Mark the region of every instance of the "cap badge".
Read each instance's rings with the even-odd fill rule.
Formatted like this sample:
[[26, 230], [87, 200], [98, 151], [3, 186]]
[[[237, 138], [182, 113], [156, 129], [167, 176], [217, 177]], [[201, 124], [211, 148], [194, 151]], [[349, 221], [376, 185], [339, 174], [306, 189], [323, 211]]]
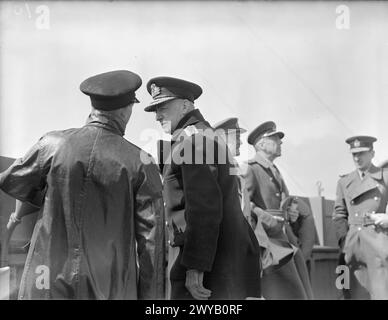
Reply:
[[359, 146], [360, 148], [360, 141], [356, 139], [354, 142], [354, 147], [358, 148]]
[[160, 94], [161, 90], [161, 88], [156, 85], [154, 84], [155, 83], [151, 84], [151, 94], [152, 98], [154, 98], [158, 95]]

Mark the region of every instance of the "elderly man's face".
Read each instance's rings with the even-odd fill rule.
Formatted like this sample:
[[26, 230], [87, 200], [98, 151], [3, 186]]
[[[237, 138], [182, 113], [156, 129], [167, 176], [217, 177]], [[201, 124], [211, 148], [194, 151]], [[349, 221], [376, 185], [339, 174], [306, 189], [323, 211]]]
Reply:
[[282, 141], [279, 136], [279, 135], [276, 134], [276, 135], [265, 137], [263, 142], [264, 148], [263, 148], [266, 153], [275, 157], [277, 157], [281, 156], [281, 147]]
[[166, 133], [171, 134], [173, 133], [182, 117], [184, 116], [184, 100], [180, 99], [173, 99], [175, 100], [168, 101], [164, 103], [157, 107], [156, 112], [156, 120], [161, 123], [162, 128]]
[[353, 160], [357, 169], [362, 171], [367, 170], [370, 166], [372, 162], [372, 160], [374, 156], [374, 152], [373, 150], [369, 150], [369, 151], [358, 152], [356, 153], [352, 153]]

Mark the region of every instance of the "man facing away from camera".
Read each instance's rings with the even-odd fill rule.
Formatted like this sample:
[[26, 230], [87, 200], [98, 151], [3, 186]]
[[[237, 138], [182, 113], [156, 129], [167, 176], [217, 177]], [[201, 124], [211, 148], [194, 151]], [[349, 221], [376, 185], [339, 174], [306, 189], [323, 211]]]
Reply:
[[[341, 176], [337, 185], [337, 193], [333, 217], [335, 224], [340, 247], [344, 255], [344, 261], [350, 268], [350, 293], [352, 299], [364, 299], [369, 297], [361, 290], [365, 288], [369, 293], [371, 299], [388, 299], [388, 205], [388, 169], [375, 166], [372, 161], [375, 154], [373, 143], [378, 139], [370, 136], [354, 136], [345, 140], [349, 146], [356, 169], [348, 174]], [[360, 290], [355, 279], [362, 285]]]
[[164, 294], [163, 289], [164, 240], [162, 187], [157, 166], [153, 164], [144, 164], [141, 160], [143, 151], [123, 138], [124, 132], [131, 115], [134, 104], [138, 102], [134, 92], [141, 86], [142, 80], [137, 74], [124, 70], [119, 70], [96, 75], [85, 80], [80, 86], [81, 91], [91, 98], [92, 110], [85, 127], [47, 133], [30, 149], [24, 157], [16, 160], [7, 170], [0, 174], [0, 189], [23, 203], [11, 216], [8, 228], [12, 229], [14, 224], [19, 223], [22, 216], [34, 211], [31, 207], [40, 208], [38, 219], [33, 234], [20, 286], [19, 299], [162, 299]]
[[161, 125], [165, 132], [172, 134], [172, 140], [161, 144], [161, 164], [163, 175], [164, 192], [167, 219], [170, 232], [170, 249], [176, 253], [169, 262], [171, 289], [171, 299], [244, 299], [248, 297], [260, 297], [260, 274], [259, 245], [252, 230], [243, 215], [240, 204], [237, 177], [229, 173], [232, 166], [231, 155], [218, 160], [218, 154], [226, 154], [227, 150], [225, 143], [217, 140], [214, 132], [199, 110], [194, 108], [194, 102], [202, 93], [201, 87], [191, 82], [171, 77], [158, 77], [150, 80], [147, 85], [148, 92], [152, 95], [153, 100], [149, 106], [144, 109], [148, 112], [155, 112], [156, 119]]

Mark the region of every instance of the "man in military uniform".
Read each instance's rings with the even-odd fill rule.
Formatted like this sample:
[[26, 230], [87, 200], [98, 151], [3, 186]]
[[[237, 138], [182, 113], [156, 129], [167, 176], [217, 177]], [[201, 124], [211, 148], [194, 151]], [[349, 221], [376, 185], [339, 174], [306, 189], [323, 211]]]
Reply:
[[[281, 146], [284, 133], [276, 130], [275, 122], [269, 121], [260, 125], [251, 132], [248, 137], [248, 143], [254, 146], [256, 153], [255, 157], [248, 161], [248, 167], [246, 175], [246, 185], [253, 207], [253, 211], [260, 219], [270, 239], [279, 242], [279, 241], [286, 242], [290, 246], [289, 240], [284, 230], [284, 224], [289, 222], [285, 220], [285, 212], [281, 208], [282, 200], [288, 196], [288, 190], [282, 176], [273, 161], [281, 155]], [[298, 248], [294, 247], [295, 251], [294, 257], [287, 263], [281, 267], [271, 272], [265, 272], [262, 281], [262, 286], [263, 296], [267, 299], [312, 299], [312, 291], [306, 264], [302, 254]]]
[[40, 208], [39, 214], [32, 237], [19, 292], [19, 299], [159, 299], [164, 297], [163, 271], [164, 267], [164, 214], [161, 183], [157, 166], [150, 161], [146, 164], [141, 160], [148, 157], [143, 151], [123, 138], [125, 128], [130, 118], [134, 104], [138, 102], [135, 92], [141, 85], [141, 79], [137, 74], [124, 70], [117, 70], [93, 76], [81, 83], [80, 90], [91, 98], [92, 110], [85, 127], [47, 133], [32, 147], [24, 157], [16, 160], [7, 170], [0, 174], [0, 189], [24, 203], [17, 205], [16, 212], [12, 214], [7, 228], [11, 231], [13, 227], [23, 216], [32, 212], [31, 205]]
[[378, 139], [368, 136], [354, 136], [346, 140], [350, 147], [356, 170], [346, 175], [342, 176], [338, 182], [334, 214], [333, 218], [335, 223], [340, 246], [345, 254], [344, 259], [359, 282], [369, 293], [372, 299], [388, 299], [388, 231], [387, 227], [388, 177], [388, 170], [374, 166], [372, 162], [375, 153], [372, 144]]
[[198, 110], [194, 108], [194, 102], [202, 93], [201, 87], [191, 82], [171, 77], [158, 77], [150, 80], [147, 85], [147, 89], [154, 99], [144, 111], [156, 113], [156, 119], [161, 125], [165, 132], [172, 134], [172, 141], [162, 144], [161, 155], [166, 213], [171, 235], [171, 250], [178, 251], [175, 260], [170, 262], [171, 299], [241, 299], [260, 296], [260, 278], [259, 245], [252, 230], [243, 215], [240, 204], [237, 177], [229, 173], [233, 167], [232, 158], [224, 142], [220, 140]]
[[[244, 215], [249, 222], [256, 236], [260, 246], [261, 263], [262, 271], [269, 268], [277, 268], [286, 263], [292, 258], [294, 251], [290, 246], [288, 242], [276, 241], [269, 239], [263, 227], [261, 219], [256, 214], [252, 214], [251, 209], [250, 198], [246, 187], [246, 183], [243, 175], [247, 166], [245, 162], [241, 167], [235, 158], [235, 173], [239, 179], [239, 191], [242, 208]], [[213, 127], [218, 135], [220, 135], [226, 143], [233, 157], [236, 157], [240, 155], [240, 146], [242, 145], [241, 134], [246, 132], [246, 129], [240, 127], [238, 123], [238, 118], [228, 118], [217, 123]]]

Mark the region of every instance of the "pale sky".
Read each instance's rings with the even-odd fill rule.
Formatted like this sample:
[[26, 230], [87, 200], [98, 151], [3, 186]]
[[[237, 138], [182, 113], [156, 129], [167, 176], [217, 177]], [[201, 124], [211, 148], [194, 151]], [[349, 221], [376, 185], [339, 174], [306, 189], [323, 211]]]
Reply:
[[[0, 6], [0, 155], [8, 157], [20, 157], [47, 131], [83, 126], [89, 112], [90, 99], [79, 91], [79, 84], [89, 76], [117, 69], [127, 69], [138, 73], [144, 82], [137, 94], [141, 103], [136, 105], [125, 136], [128, 140], [154, 153], [148, 140], [144, 140], [150, 128], [162, 135], [162, 131], [153, 114], [144, 112], [144, 108], [151, 99], [145, 88], [146, 81], [155, 76], [174, 76], [198, 83], [205, 92], [195, 103], [211, 125], [228, 117], [238, 117], [241, 125], [250, 131], [264, 121], [273, 120], [285, 134], [282, 157], [276, 160], [292, 193], [302, 196], [317, 196], [316, 182], [321, 181], [324, 189], [323, 196], [334, 199], [336, 183], [339, 175], [353, 170], [352, 160], [344, 140], [351, 135], [364, 134], [377, 136], [375, 164], [388, 158], [388, 2], [295, 2], [227, 1], [203, 2], [179, 1], [49, 2], [25, 1], [9, 2], [1, 1]], [[349, 29], [338, 29], [336, 8], [344, 3], [349, 9]], [[254, 152], [246, 142], [245, 134], [241, 160], [249, 158]], [[42, 20], [41, 4], [48, 8], [49, 20]]]

